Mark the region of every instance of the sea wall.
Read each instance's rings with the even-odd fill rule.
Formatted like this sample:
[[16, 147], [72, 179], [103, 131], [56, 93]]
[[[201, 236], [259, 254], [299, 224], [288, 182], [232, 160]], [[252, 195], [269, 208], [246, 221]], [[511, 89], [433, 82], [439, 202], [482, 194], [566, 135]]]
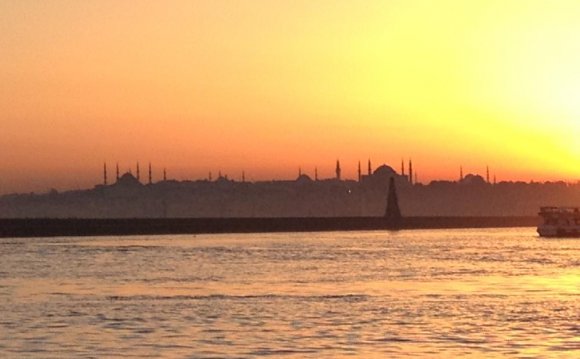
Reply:
[[466, 228], [523, 227], [537, 226], [539, 217], [408, 217], [403, 219], [396, 228], [385, 221], [384, 217], [329, 217], [319, 218], [313, 217], [303, 218], [295, 217], [293, 218], [215, 218], [115, 219], [0, 219], [0, 237], [6, 238], [17, 237], [34, 237], [132, 235], [191, 234], [232, 233], [289, 232], [330, 231], [387, 230]]

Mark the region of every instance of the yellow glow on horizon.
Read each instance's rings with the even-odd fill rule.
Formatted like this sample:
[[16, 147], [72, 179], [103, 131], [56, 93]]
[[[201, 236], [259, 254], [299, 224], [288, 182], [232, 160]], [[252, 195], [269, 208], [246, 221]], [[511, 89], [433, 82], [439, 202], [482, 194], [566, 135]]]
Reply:
[[[345, 175], [355, 177], [357, 161], [387, 162], [397, 168], [401, 158], [414, 158], [423, 179], [456, 178], [459, 164], [479, 174], [489, 164], [501, 179], [580, 179], [580, 100], [580, 41], [580, 3], [574, 0], [483, 0], [465, 1], [461, 0], [329, 1], [193, 1], [143, 2], [137, 7], [129, 0], [88, 0], [52, 2], [17, 1], [0, 3], [0, 67], [1, 146], [11, 149], [9, 155], [0, 156], [0, 194], [15, 189], [90, 185], [96, 182], [102, 160], [130, 165], [139, 160], [167, 167], [179, 178], [205, 177], [208, 172], [247, 173], [254, 179], [294, 176], [299, 165], [311, 172], [315, 166], [330, 177], [336, 157], [345, 163]], [[75, 184], [61, 171], [76, 168]]]

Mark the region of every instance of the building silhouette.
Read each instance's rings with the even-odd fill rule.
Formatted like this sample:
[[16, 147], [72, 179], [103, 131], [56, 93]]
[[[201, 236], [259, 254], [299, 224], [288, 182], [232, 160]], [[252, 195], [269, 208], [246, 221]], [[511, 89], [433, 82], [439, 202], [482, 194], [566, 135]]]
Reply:
[[329, 178], [319, 178], [318, 166], [314, 168], [314, 180], [299, 168], [298, 178], [287, 180], [246, 181], [244, 170], [240, 181], [230, 179], [220, 171], [217, 180], [212, 180], [211, 171], [208, 179], [190, 180], [168, 180], [166, 167], [161, 181], [154, 182], [151, 162], [148, 167], [148, 180], [145, 184], [131, 173], [131, 168], [121, 175], [117, 162], [115, 183], [109, 180], [107, 162], [103, 163], [102, 176], [95, 187], [91, 189], [33, 194], [13, 194], [0, 196], [0, 217], [7, 218], [73, 218], [78, 217], [95, 218], [182, 217], [301, 217], [372, 216], [396, 218], [393, 199], [387, 202], [388, 211], [385, 207], [385, 194], [389, 193], [391, 182], [396, 195], [399, 212], [409, 216], [500, 216], [535, 215], [539, 207], [548, 204], [574, 206], [580, 203], [580, 185], [561, 182], [531, 183], [497, 181], [495, 173], [492, 184], [488, 179], [488, 166], [483, 176], [471, 173], [464, 175], [462, 165], [459, 169], [459, 180], [452, 181], [436, 180], [419, 185], [417, 171], [410, 159], [408, 173], [398, 172], [385, 163], [372, 170], [370, 158], [367, 163], [367, 173], [363, 175], [360, 160], [356, 165], [357, 174], [354, 179], [343, 179], [340, 161], [336, 160], [335, 175]]

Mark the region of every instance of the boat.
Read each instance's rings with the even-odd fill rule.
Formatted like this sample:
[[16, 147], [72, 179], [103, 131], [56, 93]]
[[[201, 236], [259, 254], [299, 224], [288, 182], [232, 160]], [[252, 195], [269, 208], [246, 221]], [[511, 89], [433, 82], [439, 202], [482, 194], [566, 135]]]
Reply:
[[542, 207], [538, 215], [543, 219], [543, 223], [538, 226], [537, 231], [541, 237], [580, 237], [580, 207]]

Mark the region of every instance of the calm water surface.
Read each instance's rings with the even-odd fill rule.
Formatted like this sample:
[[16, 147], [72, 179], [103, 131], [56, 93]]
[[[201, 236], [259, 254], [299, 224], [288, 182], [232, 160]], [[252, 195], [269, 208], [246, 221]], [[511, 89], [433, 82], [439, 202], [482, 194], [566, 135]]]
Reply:
[[28, 239], [0, 239], [0, 358], [120, 357], [221, 358], [283, 357], [287, 358], [388, 357], [580, 357], [580, 239], [550, 240], [538, 238], [533, 228], [515, 229], [378, 232], [349, 232], [181, 236], [152, 236]]

